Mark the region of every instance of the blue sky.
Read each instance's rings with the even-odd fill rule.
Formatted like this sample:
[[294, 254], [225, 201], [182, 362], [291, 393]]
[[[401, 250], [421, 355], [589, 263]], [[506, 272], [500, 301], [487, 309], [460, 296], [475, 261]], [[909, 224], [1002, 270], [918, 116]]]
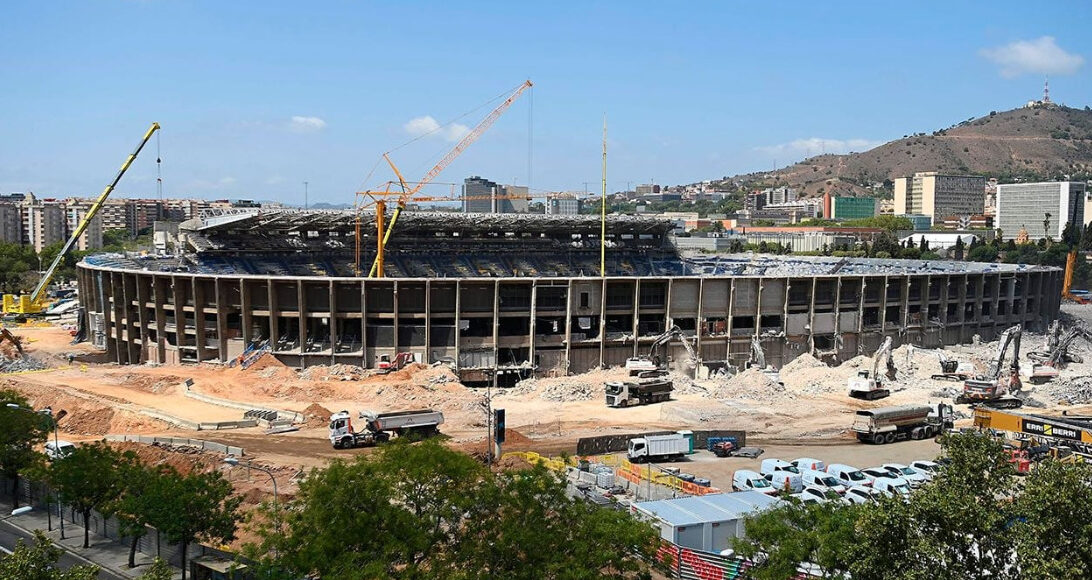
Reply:
[[[32, 190], [43, 197], [98, 194], [151, 121], [161, 122], [164, 193], [167, 197], [252, 198], [302, 203], [303, 181], [309, 182], [310, 202], [350, 203], [382, 153], [406, 142], [431, 118], [443, 123], [478, 108], [458, 123], [472, 127], [490, 110], [480, 106], [530, 77], [536, 85], [437, 179], [457, 183], [472, 173], [545, 191], [599, 189], [602, 114], [609, 115], [609, 189], [650, 181], [677, 184], [785, 165], [811, 154], [860, 149], [912, 132], [929, 131], [996, 110], [1014, 108], [1039, 95], [1048, 75], [1054, 100], [1081, 107], [1092, 102], [1092, 39], [1086, 30], [1092, 11], [1088, 2], [792, 2], [391, 2], [219, 2], [88, 0], [67, 2], [9, 1], [0, 10], [0, 192]], [[409, 179], [421, 176], [461, 135], [457, 128], [439, 131], [391, 154]], [[154, 141], [117, 190], [121, 196], [155, 196]], [[380, 166], [368, 186], [394, 177]]]

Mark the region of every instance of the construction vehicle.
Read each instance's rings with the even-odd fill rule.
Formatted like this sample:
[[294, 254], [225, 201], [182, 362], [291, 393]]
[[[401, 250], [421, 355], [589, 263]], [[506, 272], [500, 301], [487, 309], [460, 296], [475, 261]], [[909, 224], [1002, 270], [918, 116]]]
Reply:
[[1062, 298], [1080, 304], [1087, 304], [1090, 302], [1088, 292], [1074, 292], [1072, 288], [1073, 277], [1075, 272], [1077, 254], [1078, 250], [1075, 246], [1068, 254], [1064, 273], [1062, 293]]
[[389, 354], [381, 354], [377, 363], [377, 369], [380, 374], [388, 374], [402, 369], [409, 364], [417, 362], [417, 354], [409, 352], [401, 352], [396, 354], [392, 361]]
[[[1011, 394], [1019, 391], [1021, 386], [1019, 358], [1022, 329], [1020, 325], [1015, 325], [1004, 331], [999, 340], [999, 346], [995, 360], [991, 361], [988, 373], [984, 375], [978, 375], [965, 381], [962, 394], [955, 400], [956, 404], [983, 404], [999, 408], [1020, 408], [1024, 402]], [[1013, 350], [1011, 361], [1006, 369], [1005, 365], [1006, 355], [1011, 345]]]
[[349, 412], [344, 410], [330, 416], [329, 437], [332, 446], [336, 449], [370, 446], [389, 440], [392, 435], [405, 436], [413, 434], [424, 437], [436, 434], [444, 420], [442, 412], [425, 409], [377, 414], [369, 411], [361, 411], [358, 416], [363, 422], [363, 429], [358, 431], [353, 424]]
[[868, 443], [887, 444], [906, 439], [920, 440], [933, 437], [953, 428], [952, 406], [941, 403], [933, 405], [905, 405], [857, 411], [855, 421], [852, 428], [856, 433], [859, 441]]
[[0, 345], [5, 341], [10, 342], [14, 347], [21, 358], [24, 353], [22, 348], [21, 340], [12, 333], [6, 328], [0, 326]]
[[655, 338], [649, 347], [648, 354], [627, 359], [625, 366], [631, 376], [637, 376], [642, 373], [659, 371], [666, 375], [667, 369], [667, 360], [659, 354], [661, 347], [676, 338], [680, 341], [686, 350], [691, 364], [696, 364], [698, 360], [696, 353], [679, 326], [674, 326]]
[[651, 435], [633, 438], [628, 441], [627, 457], [630, 462], [638, 463], [656, 461], [669, 461], [682, 459], [683, 455], [690, 451], [691, 441], [682, 432], [662, 435]]
[[1031, 457], [1038, 460], [1048, 457], [1069, 462], [1078, 460], [1069, 458], [1075, 454], [1081, 459], [1092, 459], [1092, 417], [1072, 415], [1055, 416], [1023, 413], [983, 406], [974, 408], [973, 423], [975, 427], [1000, 433], [1012, 439], [1027, 441]]
[[43, 274], [35, 289], [28, 295], [4, 295], [2, 301], [4, 315], [10, 317], [39, 316], [49, 307], [46, 298], [46, 291], [59, 267], [102, 208], [107, 199], [153, 134], [160, 129], [159, 123], [153, 123], [134, 150], [127, 158], [112, 181], [92, 204], [49, 267]]
[[1070, 362], [1083, 363], [1083, 358], [1068, 350], [1077, 339], [1082, 339], [1092, 344], [1092, 334], [1080, 327], [1074, 327], [1067, 330], [1055, 321], [1051, 327], [1047, 340], [1045, 351], [1032, 351], [1027, 354], [1028, 358], [1033, 361], [1028, 377], [1031, 382], [1045, 382], [1057, 377], [1059, 370], [1064, 368]]
[[751, 356], [745, 368], [757, 368], [773, 382], [776, 384], [783, 385], [778, 370], [767, 364], [762, 346], [757, 336], [752, 336], [751, 343]]
[[[511, 105], [525, 90], [534, 85], [528, 80], [522, 84], [473, 129], [466, 134], [423, 178], [411, 187], [390, 158], [389, 152], [382, 154], [397, 178], [397, 182], [389, 181], [385, 190], [367, 191], [356, 192], [358, 201], [362, 195], [369, 197], [374, 201], [376, 220], [376, 233], [377, 253], [367, 277], [383, 277], [385, 248], [401, 213], [406, 207], [408, 200], [418, 194], [422, 188], [429, 184], [469, 146], [479, 138]], [[362, 273], [360, 268], [362, 233], [362, 212], [366, 205], [358, 203], [356, 225], [356, 269], [358, 274]], [[385, 223], [386, 205], [388, 197], [397, 197], [395, 209], [389, 223]], [[392, 186], [397, 186], [398, 190], [393, 190]]]
[[656, 371], [649, 371], [637, 376], [637, 381], [605, 382], [605, 400], [608, 407], [618, 408], [663, 402], [669, 400], [673, 385], [673, 381], [667, 376]]
[[884, 379], [879, 374], [881, 366], [886, 366], [886, 379], [895, 380], [896, 370], [891, 356], [893, 340], [888, 335], [873, 356], [873, 362], [871, 370], [864, 370], [858, 371], [857, 376], [848, 378], [849, 397], [867, 400], [875, 400], [890, 396], [890, 390], [884, 387]]
[[936, 353], [939, 359], [941, 372], [931, 376], [932, 379], [939, 380], [952, 380], [965, 381], [976, 373], [973, 363], [961, 361], [950, 357], [945, 350], [938, 350]]

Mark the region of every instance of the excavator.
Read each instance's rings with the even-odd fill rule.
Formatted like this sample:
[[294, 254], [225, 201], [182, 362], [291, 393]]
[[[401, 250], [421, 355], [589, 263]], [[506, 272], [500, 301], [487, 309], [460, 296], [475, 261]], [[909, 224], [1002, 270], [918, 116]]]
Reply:
[[[1000, 337], [996, 359], [990, 363], [989, 372], [985, 375], [977, 375], [964, 381], [963, 393], [955, 399], [957, 404], [983, 404], [993, 408], [1006, 409], [1020, 408], [1024, 402], [1011, 394], [1021, 390], [1019, 357], [1022, 329], [1021, 325], [1015, 325], [1004, 331]], [[1010, 345], [1013, 351], [1010, 363], [1006, 369], [1005, 360]]]
[[0, 344], [6, 341], [11, 343], [17, 351], [19, 356], [22, 357], [23, 351], [20, 339], [17, 337], [6, 328], [0, 326]]
[[692, 364], [696, 364], [698, 360], [696, 353], [679, 326], [674, 326], [654, 339], [649, 348], [648, 354], [627, 359], [625, 366], [631, 376], [637, 376], [643, 373], [654, 372], [666, 373], [667, 369], [666, 361], [660, 356], [659, 351], [661, 347], [676, 338], [682, 343]]
[[973, 363], [958, 360], [950, 357], [946, 351], [938, 350], [937, 354], [942, 372], [930, 376], [935, 380], [952, 380], [965, 381], [970, 377], [974, 375], [976, 370]]
[[1048, 337], [1045, 351], [1032, 351], [1028, 353], [1028, 358], [1032, 361], [1031, 370], [1028, 376], [1029, 381], [1037, 383], [1046, 382], [1057, 377], [1059, 370], [1064, 368], [1070, 362], [1083, 362], [1083, 358], [1068, 350], [1077, 339], [1082, 339], [1092, 344], [1092, 334], [1080, 327], [1075, 327], [1065, 330], [1060, 324], [1054, 323], [1051, 327]]
[[774, 369], [772, 365], [767, 364], [763, 349], [757, 336], [752, 336], [751, 343], [751, 357], [745, 368], [757, 368], [772, 381], [777, 384], [783, 385], [778, 370]]
[[896, 376], [896, 368], [891, 356], [893, 339], [888, 335], [873, 356], [873, 362], [871, 370], [862, 370], [848, 380], [849, 396], [855, 398], [867, 400], [875, 400], [890, 396], [890, 390], [883, 387], [885, 379], [880, 376], [881, 365], [886, 368], [886, 379], [894, 380]]
[[101, 209], [107, 199], [146, 144], [160, 127], [159, 123], [153, 123], [134, 150], [126, 159], [111, 183], [103, 191], [90, 207], [52, 263], [42, 276], [38, 284], [30, 295], [4, 295], [2, 301], [5, 318], [20, 318], [41, 315], [49, 305], [46, 300], [46, 292], [58, 268]]

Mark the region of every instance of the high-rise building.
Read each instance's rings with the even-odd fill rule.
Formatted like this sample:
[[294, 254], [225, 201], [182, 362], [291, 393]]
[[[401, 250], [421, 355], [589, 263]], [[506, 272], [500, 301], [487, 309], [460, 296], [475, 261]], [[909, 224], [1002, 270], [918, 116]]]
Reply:
[[831, 200], [831, 219], [856, 219], [874, 217], [877, 213], [877, 207], [876, 198], [868, 197], [833, 197]]
[[797, 194], [796, 190], [787, 186], [783, 186], [775, 188], [768, 188], [762, 192], [767, 195], [767, 202], [770, 204], [779, 204], [790, 203], [797, 200]]
[[462, 204], [462, 212], [467, 213], [494, 213], [494, 198], [499, 187], [496, 183], [478, 176], [472, 176], [465, 179], [462, 194], [464, 198]]
[[995, 223], [1005, 236], [1014, 237], [1022, 228], [1027, 230], [1029, 239], [1036, 240], [1049, 236], [1056, 240], [1060, 239], [1065, 226], [1071, 221], [1080, 225], [1085, 223], [1084, 208], [1085, 204], [1086, 184], [1082, 182], [1064, 182], [1053, 182], [1003, 184], [997, 186], [997, 202]]
[[546, 205], [546, 214], [551, 215], [576, 215], [580, 213], [582, 208], [582, 200], [571, 194], [563, 194], [548, 199]]
[[529, 188], [525, 186], [505, 185], [500, 188], [495, 206], [495, 213], [528, 213], [530, 203]]
[[976, 176], [942, 175], [936, 172], [919, 172], [910, 177], [899, 178], [895, 180], [894, 187], [895, 214], [922, 214], [931, 216], [935, 224], [941, 222], [948, 217], [960, 217], [984, 214], [985, 204], [985, 178]]
[[0, 202], [0, 240], [7, 243], [20, 244], [23, 242], [22, 222], [22, 214], [19, 206], [14, 203], [8, 203]]
[[[101, 209], [88, 223], [85, 229], [77, 239], [73, 249], [83, 251], [99, 249], [103, 247], [103, 215]], [[69, 200], [64, 206], [65, 226], [65, 239], [69, 237], [76, 231], [80, 224], [87, 216], [94, 201], [89, 200]], [[124, 227], [118, 229], [128, 229]]]
[[66, 230], [64, 205], [56, 200], [47, 200], [23, 206], [23, 237], [24, 243], [33, 247], [35, 252], [41, 252], [43, 248], [57, 242], [64, 241]]

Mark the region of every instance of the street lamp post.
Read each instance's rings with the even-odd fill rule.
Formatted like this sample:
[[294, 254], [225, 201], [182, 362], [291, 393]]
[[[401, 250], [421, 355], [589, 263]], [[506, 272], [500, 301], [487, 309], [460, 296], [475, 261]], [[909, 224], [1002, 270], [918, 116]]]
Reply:
[[25, 506], [13, 510], [6, 516], [0, 517], [0, 521], [5, 521], [12, 518], [25, 514], [33, 510], [33, 506]]
[[[277, 483], [274, 474], [267, 468], [256, 465], [249, 461], [244, 465], [249, 469], [255, 469], [263, 472], [269, 475], [273, 484], [274, 502], [274, 510], [276, 514], [276, 525], [278, 534], [283, 536], [282, 529], [282, 520], [280, 516], [280, 506], [278, 498]], [[223, 461], [224, 463], [233, 466], [241, 465], [237, 457], [231, 456], [226, 456]]]

